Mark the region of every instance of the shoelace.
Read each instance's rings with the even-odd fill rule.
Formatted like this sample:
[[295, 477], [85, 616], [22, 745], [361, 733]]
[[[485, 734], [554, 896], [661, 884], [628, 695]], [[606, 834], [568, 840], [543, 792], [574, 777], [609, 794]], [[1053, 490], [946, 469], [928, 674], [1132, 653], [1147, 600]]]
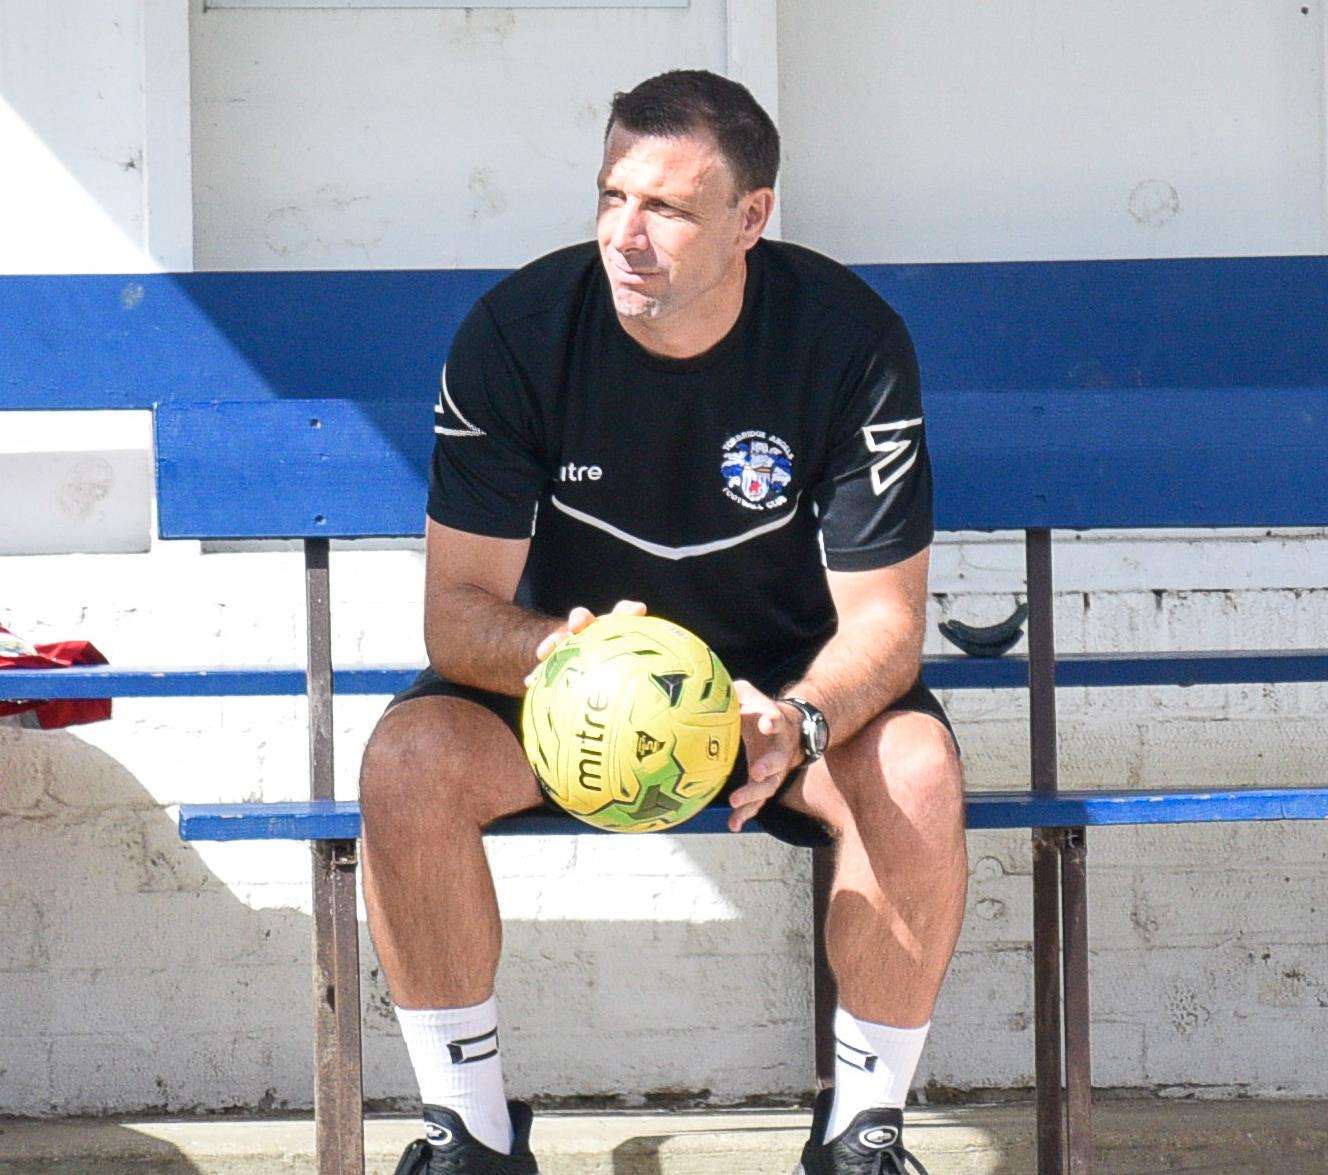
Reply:
[[426, 1170], [430, 1152], [429, 1144], [424, 1139], [419, 1139], [410, 1144], [401, 1158], [393, 1175], [417, 1175]]
[[892, 1147], [875, 1152], [870, 1156], [859, 1154], [850, 1158], [845, 1165], [843, 1155], [840, 1160], [846, 1170], [852, 1171], [856, 1175], [928, 1175], [927, 1170], [914, 1155], [901, 1147]]
[[890, 1149], [879, 1153], [874, 1175], [928, 1175], [927, 1171], [918, 1159], [909, 1152], [901, 1148], [900, 1150]]

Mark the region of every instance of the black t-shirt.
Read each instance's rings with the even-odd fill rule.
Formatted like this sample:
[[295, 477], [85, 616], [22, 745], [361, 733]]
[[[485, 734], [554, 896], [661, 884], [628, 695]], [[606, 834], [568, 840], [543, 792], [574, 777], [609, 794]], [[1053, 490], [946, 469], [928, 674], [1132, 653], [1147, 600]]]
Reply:
[[915, 355], [903, 321], [875, 292], [843, 266], [802, 247], [762, 240], [750, 251], [742, 314], [726, 337], [700, 357], [673, 361], [646, 352], [620, 327], [594, 242], [566, 248], [526, 265], [481, 297], [457, 332], [443, 372], [427, 513], [440, 524], [476, 534], [533, 540], [516, 600], [556, 617], [581, 604], [599, 613], [626, 597], [691, 629], [713, 646], [734, 676], [765, 677], [779, 662], [801, 663], [835, 631], [835, 616], [823, 569], [864, 570], [899, 562], [925, 548], [933, 537], [931, 484]]

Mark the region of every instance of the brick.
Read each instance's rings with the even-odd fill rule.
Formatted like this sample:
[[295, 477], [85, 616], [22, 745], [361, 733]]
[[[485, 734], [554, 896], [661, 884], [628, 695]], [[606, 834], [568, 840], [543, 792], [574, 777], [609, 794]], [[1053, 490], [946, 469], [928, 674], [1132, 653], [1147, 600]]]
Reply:
[[43, 1115], [63, 1111], [66, 1090], [53, 1080], [51, 1063], [52, 1045], [50, 1038], [44, 1035], [27, 1035], [6, 1031], [0, 1038], [0, 1090], [4, 1090], [4, 1110], [7, 1115]]
[[[10, 883], [0, 888], [0, 941], [7, 945], [0, 957], [0, 974], [35, 971], [48, 966], [50, 953], [49, 940], [50, 933], [44, 908], [38, 897]], [[0, 852], [6, 846], [0, 845]]]
[[913, 1085], [916, 1089], [933, 1082], [950, 1089], [1024, 1087], [1033, 1085], [1034, 1051], [1032, 1028], [1015, 1018], [1003, 1018], [989, 1022], [942, 1022], [935, 1019]]
[[[0, 1023], [6, 1027], [1, 1037], [24, 1038], [34, 1042], [43, 1040], [49, 1033], [53, 1018], [53, 997], [51, 972], [44, 968], [29, 970], [10, 969], [0, 973]], [[6, 1086], [0, 1080], [0, 1090]]]
[[[305, 845], [178, 844], [172, 806], [183, 801], [302, 798], [308, 789], [302, 700], [117, 699], [114, 721], [51, 735], [0, 729], [0, 849], [8, 865], [0, 905], [4, 997], [38, 1036], [5, 1038], [0, 1066], [19, 1112], [131, 1112], [136, 1108], [307, 1107], [310, 1103], [309, 853]], [[811, 1083], [809, 854], [759, 837], [551, 839], [489, 842], [508, 923], [498, 990], [512, 1094], [707, 1091], [715, 1101], [807, 1091]], [[1323, 882], [1328, 836], [1317, 824], [1093, 830], [1088, 845], [1095, 1074], [1099, 1084], [1275, 1090], [1324, 1097], [1328, 1084], [1313, 1045], [1323, 1039]], [[159, 545], [150, 555], [6, 561], [6, 622], [35, 640], [86, 635], [121, 663], [299, 664], [303, 657], [303, 586], [298, 552], [200, 555], [187, 544]], [[1215, 542], [1129, 538], [1113, 545], [1057, 536], [1057, 642], [1061, 650], [1325, 644], [1328, 591], [1300, 582], [1325, 541]], [[1328, 686], [1059, 691], [1063, 786], [1213, 786], [1254, 781], [1322, 783]], [[961, 1088], [1032, 1081], [1030, 836], [1023, 831], [970, 833], [970, 909], [918, 1077]], [[337, 662], [420, 662], [421, 552], [334, 552]], [[1028, 787], [1025, 692], [951, 690], [944, 699], [958, 727], [971, 788]], [[1023, 589], [1023, 550], [1000, 541], [938, 548], [930, 622], [945, 614], [979, 622], [1004, 618]], [[403, 1106], [416, 1096], [386, 988], [364, 935], [366, 1090]], [[336, 707], [338, 794], [354, 795], [360, 754], [386, 698], [341, 698]], [[78, 1024], [84, 1006], [99, 1009], [98, 1033], [48, 1035]], [[74, 584], [98, 583], [97, 602]], [[1202, 589], [1241, 583], [1234, 595]], [[932, 628], [926, 647], [946, 648]]]
[[1323, 762], [1328, 751], [1328, 729], [1320, 718], [1280, 718], [1247, 722], [1159, 719], [1144, 727], [1139, 787], [1321, 786], [1324, 782]]

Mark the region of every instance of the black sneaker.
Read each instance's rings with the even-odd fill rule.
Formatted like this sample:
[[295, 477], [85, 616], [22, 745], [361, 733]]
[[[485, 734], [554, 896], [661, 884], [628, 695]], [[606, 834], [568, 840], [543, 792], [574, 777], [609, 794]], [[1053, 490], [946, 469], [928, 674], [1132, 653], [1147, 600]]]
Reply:
[[904, 1148], [902, 1140], [903, 1118], [902, 1111], [894, 1108], [875, 1108], [861, 1111], [840, 1135], [826, 1143], [822, 1143], [833, 1100], [833, 1088], [819, 1092], [815, 1105], [810, 1137], [803, 1149], [800, 1166], [794, 1175], [928, 1175], [921, 1163]]
[[394, 1175], [538, 1175], [538, 1167], [529, 1147], [529, 1138], [533, 1117], [529, 1104], [519, 1101], [509, 1101], [508, 1106], [514, 1137], [511, 1155], [495, 1151], [472, 1137], [458, 1114], [447, 1108], [431, 1105], [422, 1107], [427, 1136], [411, 1143], [401, 1157]]

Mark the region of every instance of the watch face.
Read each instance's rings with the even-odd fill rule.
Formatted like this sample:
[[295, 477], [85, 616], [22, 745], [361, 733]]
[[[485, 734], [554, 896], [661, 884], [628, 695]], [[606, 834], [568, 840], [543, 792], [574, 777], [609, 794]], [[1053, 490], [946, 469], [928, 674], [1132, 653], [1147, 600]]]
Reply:
[[801, 739], [804, 755], [809, 759], [817, 759], [822, 756], [828, 744], [829, 733], [827, 721], [819, 709], [800, 699], [787, 697], [782, 700], [794, 706], [802, 716], [800, 727]]
[[828, 742], [828, 725], [823, 715], [817, 713], [810, 719], [811, 733], [811, 742], [815, 752], [819, 755], [823, 753]]

